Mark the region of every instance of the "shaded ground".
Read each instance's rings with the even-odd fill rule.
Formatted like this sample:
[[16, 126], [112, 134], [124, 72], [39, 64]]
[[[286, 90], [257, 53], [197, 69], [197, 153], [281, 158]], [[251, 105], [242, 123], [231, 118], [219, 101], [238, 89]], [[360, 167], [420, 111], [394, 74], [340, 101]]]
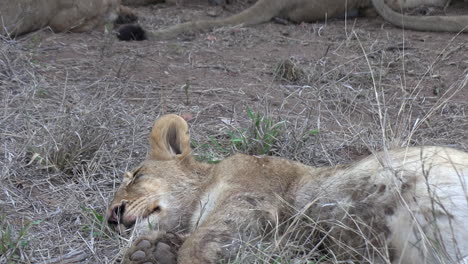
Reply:
[[[95, 32], [88, 34], [52, 34], [46, 30], [34, 33], [16, 41], [3, 39], [0, 48], [0, 140], [1, 144], [0, 229], [4, 235], [10, 230], [5, 249], [0, 252], [0, 263], [35, 263], [72, 252], [83, 252], [87, 257], [84, 263], [114, 263], [129, 242], [108, 230], [101, 218], [122, 174], [145, 157], [149, 130], [155, 118], [164, 113], [177, 113], [191, 116], [190, 125], [196, 151], [202, 159], [212, 161], [223, 157], [238, 148], [248, 153], [256, 151], [231, 143], [228, 131], [241, 131], [249, 126], [247, 107], [280, 125], [280, 134], [269, 154], [295, 159], [316, 166], [332, 165], [357, 159], [385, 146], [426, 145], [445, 145], [468, 151], [468, 87], [468, 35], [403, 31], [379, 19], [331, 20], [325, 23], [293, 25], [266, 24], [248, 28], [223, 28], [212, 32], [170, 41], [118, 42], [113, 36]], [[175, 7], [162, 5], [138, 9], [143, 26], [155, 28], [201, 17], [229, 15], [230, 11], [200, 4]], [[240, 10], [241, 5], [230, 8]]]

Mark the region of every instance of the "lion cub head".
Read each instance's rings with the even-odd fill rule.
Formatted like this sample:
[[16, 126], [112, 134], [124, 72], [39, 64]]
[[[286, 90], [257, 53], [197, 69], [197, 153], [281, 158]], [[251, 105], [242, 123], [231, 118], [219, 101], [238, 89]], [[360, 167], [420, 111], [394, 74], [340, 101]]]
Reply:
[[[108, 208], [107, 217], [108, 223], [113, 226], [118, 225], [128, 228], [138, 223], [147, 227], [154, 227], [169, 230], [180, 225], [184, 219], [181, 204], [187, 203], [180, 197], [189, 197], [192, 188], [187, 184], [180, 184], [186, 182], [191, 173], [188, 167], [193, 159], [190, 148], [188, 126], [184, 119], [176, 115], [165, 115], [155, 122], [150, 135], [150, 143], [151, 149], [147, 159], [132, 171], [124, 174], [123, 180]], [[137, 229], [144, 229], [142, 226]]]

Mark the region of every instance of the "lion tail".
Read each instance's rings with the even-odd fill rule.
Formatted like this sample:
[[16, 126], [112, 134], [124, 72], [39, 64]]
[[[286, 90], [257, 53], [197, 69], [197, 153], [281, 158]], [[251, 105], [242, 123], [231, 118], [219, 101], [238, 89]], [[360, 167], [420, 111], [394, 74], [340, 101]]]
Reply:
[[213, 28], [239, 25], [246, 26], [258, 24], [267, 22], [280, 13], [284, 9], [285, 1], [275, 0], [259, 0], [254, 5], [238, 14], [223, 19], [211, 20], [203, 20], [183, 23], [164, 29], [156, 31], [147, 31], [138, 26], [132, 25], [123, 26], [119, 29], [118, 36], [120, 40], [141, 40], [145, 39], [154, 40], [161, 40], [174, 38], [182, 34], [189, 34], [212, 30]]
[[468, 15], [452, 16], [409, 16], [401, 14], [395, 11], [386, 5], [383, 0], [372, 0], [373, 5], [379, 14], [387, 21], [397, 26], [402, 28], [420, 31], [449, 32], [468, 32]]

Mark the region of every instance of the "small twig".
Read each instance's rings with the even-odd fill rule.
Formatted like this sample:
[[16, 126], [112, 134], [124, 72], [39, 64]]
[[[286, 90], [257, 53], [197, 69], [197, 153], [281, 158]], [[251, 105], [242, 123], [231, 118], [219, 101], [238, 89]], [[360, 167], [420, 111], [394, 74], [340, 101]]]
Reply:
[[53, 264], [58, 263], [62, 264], [73, 263], [81, 262], [88, 258], [89, 254], [82, 250], [76, 250], [78, 251], [73, 251], [61, 256], [53, 258], [50, 259], [39, 263], [37, 264]]

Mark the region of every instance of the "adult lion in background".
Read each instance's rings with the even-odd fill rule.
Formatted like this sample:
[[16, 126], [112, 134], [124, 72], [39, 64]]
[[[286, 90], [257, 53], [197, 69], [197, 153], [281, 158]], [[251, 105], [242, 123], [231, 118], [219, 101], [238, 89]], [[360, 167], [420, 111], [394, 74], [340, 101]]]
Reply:
[[428, 16], [424, 17], [403, 15], [394, 11], [428, 5], [443, 7], [449, 4], [450, 0], [388, 0], [386, 5], [383, 0], [258, 0], [254, 5], [240, 13], [223, 19], [194, 21], [180, 24], [164, 29], [156, 31], [146, 31], [145, 34], [139, 34], [140, 38], [136, 38], [135, 31], [140, 32], [143, 30], [138, 26], [134, 25], [127, 25], [120, 28], [118, 36], [120, 40], [139, 40], [148, 39], [153, 40], [173, 38], [185, 33], [191, 33], [208, 30], [219, 27], [240, 25], [247, 26], [268, 22], [275, 17], [286, 19], [296, 23], [307, 22], [314, 22], [328, 18], [339, 17], [345, 17], [349, 14], [359, 12], [368, 14], [368, 10], [375, 7], [378, 13], [386, 20], [398, 26], [410, 29], [424, 31], [440, 31], [453, 32], [468, 31], [468, 15], [460, 16]]
[[[322, 247], [327, 255], [341, 260], [371, 263], [399, 263], [406, 264], [429, 263], [466, 263], [468, 256], [468, 153], [445, 147], [414, 147], [378, 153], [352, 164], [334, 167], [315, 168], [281, 158], [260, 156], [235, 155], [216, 164], [208, 164], [196, 161], [192, 155], [188, 126], [181, 117], [174, 115], [164, 115], [156, 121], [150, 135], [150, 152], [147, 159], [131, 172], [127, 172], [108, 209], [107, 218], [110, 224], [143, 230], [147, 233], [135, 242], [125, 255], [123, 263], [129, 264], [142, 263], [187, 264], [230, 263], [244, 245], [253, 246], [260, 237], [272, 230], [270, 239], [278, 241], [294, 229], [280, 228], [286, 222], [306, 218], [311, 220], [310, 228], [302, 237], [307, 237], [311, 248]], [[306, 233], [319, 234], [311, 237]]]
[[121, 6], [120, 0], [4, 0], [0, 2], [0, 34], [3, 35], [15, 36], [31, 32], [48, 26], [55, 32], [71, 31], [74, 32], [83, 32], [92, 30], [109, 22], [113, 22], [120, 18], [122, 21], [135, 20], [136, 16], [128, 8]]

